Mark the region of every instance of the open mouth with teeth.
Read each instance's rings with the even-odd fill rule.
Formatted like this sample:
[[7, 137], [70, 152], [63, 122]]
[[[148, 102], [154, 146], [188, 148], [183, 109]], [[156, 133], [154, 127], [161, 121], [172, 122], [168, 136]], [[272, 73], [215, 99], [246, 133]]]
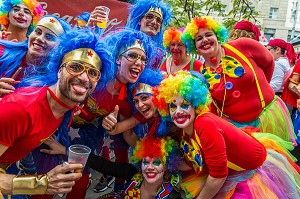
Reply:
[[134, 69], [129, 69], [130, 73], [131, 76], [136, 79], [139, 77], [140, 71], [141, 70], [137, 69], [132, 68]]
[[151, 179], [156, 177], [157, 175], [157, 173], [153, 172], [146, 172], [146, 174], [147, 178]]
[[200, 49], [205, 50], [209, 49], [213, 44], [215, 42], [209, 42], [200, 46]]
[[37, 43], [33, 43], [33, 48], [37, 51], [47, 50], [46, 49], [44, 46]]
[[190, 119], [191, 116], [187, 114], [183, 114], [185, 115], [176, 115], [172, 117], [172, 120], [179, 124], [183, 124], [189, 119]]
[[148, 109], [140, 110], [140, 111], [143, 115], [145, 117], [149, 114], [150, 108], [146, 108]]

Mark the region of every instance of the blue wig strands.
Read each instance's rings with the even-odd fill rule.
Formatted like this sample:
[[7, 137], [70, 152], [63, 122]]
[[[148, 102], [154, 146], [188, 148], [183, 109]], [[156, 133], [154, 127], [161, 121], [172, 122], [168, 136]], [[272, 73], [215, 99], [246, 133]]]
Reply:
[[84, 29], [76, 30], [75, 29], [68, 32], [61, 36], [58, 40], [60, 44], [55, 48], [51, 54], [49, 63], [42, 67], [46, 74], [33, 76], [25, 79], [21, 82], [21, 86], [48, 86], [52, 85], [56, 83], [58, 79], [57, 74], [59, 70], [61, 62], [65, 54], [73, 50], [80, 48], [90, 48], [94, 50], [98, 55], [102, 61], [101, 72], [101, 77], [97, 85], [96, 90], [99, 90], [103, 88], [109, 80], [113, 79], [113, 75], [116, 70], [112, 62], [111, 54], [107, 51], [107, 47], [104, 43], [99, 41], [97, 37], [88, 29]]
[[126, 26], [127, 27], [140, 31], [140, 25], [139, 23], [144, 15], [146, 14], [151, 7], [154, 8], [161, 8], [163, 16], [163, 23], [158, 34], [157, 35], [152, 37], [153, 41], [155, 41], [157, 46], [163, 48], [162, 46], [163, 40], [163, 32], [164, 26], [168, 25], [170, 21], [172, 16], [171, 7], [167, 4], [165, 3], [161, 0], [139, 0], [130, 8], [129, 13], [129, 17]]

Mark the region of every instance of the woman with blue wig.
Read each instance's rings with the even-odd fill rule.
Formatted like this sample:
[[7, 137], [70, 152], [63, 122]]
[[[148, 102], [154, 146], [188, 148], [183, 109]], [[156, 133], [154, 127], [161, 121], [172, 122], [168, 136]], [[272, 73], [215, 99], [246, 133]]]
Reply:
[[28, 39], [23, 42], [18, 43], [14, 42], [0, 40], [0, 61], [1, 65], [0, 72], [0, 94], [7, 94], [14, 91], [14, 85], [18, 83], [29, 71], [39, 72], [39, 67], [47, 63], [49, 59], [49, 54], [54, 47], [58, 45], [57, 38], [63, 34], [71, 29], [71, 27], [68, 23], [61, 19], [53, 15], [47, 15], [37, 22], [37, 25], [32, 33], [30, 34]]
[[[85, 100], [83, 108], [87, 114], [86, 116], [82, 113], [78, 116], [74, 118], [73, 127], [80, 127], [78, 133], [82, 138], [75, 138], [73, 142], [78, 142], [87, 145], [94, 151], [99, 151], [99, 148], [103, 146], [104, 129], [98, 124], [98, 120], [100, 120], [114, 110], [115, 105], [119, 105], [120, 109], [120, 119], [122, 120], [131, 116], [132, 112], [131, 105], [127, 99], [127, 83], [135, 83], [139, 78], [145, 67], [149, 65], [148, 60], [152, 59], [154, 55], [153, 48], [153, 44], [150, 38], [141, 32], [129, 29], [124, 29], [106, 37], [105, 40], [109, 50], [112, 54], [114, 64], [113, 69], [114, 71], [110, 74], [115, 77], [109, 81], [102, 90], [95, 92]], [[114, 138], [114, 149], [116, 156], [116, 162], [128, 162], [127, 153], [128, 146], [124, 139], [122, 134], [121, 134]], [[119, 181], [119, 184], [124, 182]]]

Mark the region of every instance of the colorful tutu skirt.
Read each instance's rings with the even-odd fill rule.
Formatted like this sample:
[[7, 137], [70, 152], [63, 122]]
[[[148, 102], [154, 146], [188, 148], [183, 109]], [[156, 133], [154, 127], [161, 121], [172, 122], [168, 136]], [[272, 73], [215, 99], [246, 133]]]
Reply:
[[265, 132], [270, 133], [276, 135], [286, 141], [290, 141], [295, 145], [297, 145], [296, 139], [297, 139], [295, 132], [294, 134], [294, 129], [292, 121], [290, 117], [290, 114], [285, 104], [282, 100], [282, 99], [276, 96], [275, 96], [274, 100], [264, 109], [256, 120], [249, 122], [245, 123], [241, 123], [233, 121], [228, 121], [230, 122], [239, 128], [248, 126], [252, 126], [260, 129], [261, 132]]
[[[214, 198], [217, 199], [225, 199], [229, 198], [236, 199], [300, 199], [300, 169], [294, 162], [292, 157], [286, 148], [293, 147], [292, 144], [281, 139], [276, 136], [262, 133], [257, 133], [258, 137], [257, 139], [267, 148], [267, 157], [262, 166], [254, 170], [238, 171], [240, 172], [234, 171], [229, 172], [225, 182], [220, 190]], [[185, 192], [188, 199], [196, 198], [199, 194], [206, 181], [208, 175], [201, 175], [193, 174], [182, 180], [181, 187]], [[275, 136], [275, 140], [271, 138]], [[282, 143], [282, 146], [278, 143]]]

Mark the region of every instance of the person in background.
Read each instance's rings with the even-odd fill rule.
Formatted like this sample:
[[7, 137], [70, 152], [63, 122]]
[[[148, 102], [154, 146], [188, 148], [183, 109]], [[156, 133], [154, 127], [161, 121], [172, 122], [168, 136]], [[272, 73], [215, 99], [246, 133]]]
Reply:
[[[300, 198], [300, 167], [295, 164], [285, 148], [286, 143], [288, 147], [293, 147], [292, 143], [284, 141], [275, 135], [260, 133], [253, 134], [252, 128], [243, 131], [209, 111], [209, 106], [211, 99], [205, 78], [196, 72], [179, 71], [167, 76], [158, 87], [154, 88], [154, 98], [155, 104], [162, 116], [172, 120], [174, 124], [183, 130], [180, 146], [184, 153], [187, 165], [191, 166], [194, 170], [194, 174], [183, 177], [181, 185], [185, 192], [188, 199], [195, 198], [200, 199], [223, 198], [259, 198], [263, 199], [274, 198]], [[191, 167], [185, 167], [187, 170]]]
[[209, 90], [213, 99], [212, 102], [211, 111], [226, 119], [238, 127], [251, 126], [258, 128], [263, 132], [268, 132], [277, 135], [287, 141], [292, 141], [296, 146], [296, 137], [293, 130], [293, 126], [286, 106], [282, 100], [276, 96], [269, 83], [272, 77], [274, 68], [274, 60], [272, 56], [265, 47], [253, 39], [246, 38], [242, 38], [226, 43], [228, 36], [226, 28], [220, 23], [208, 16], [194, 17], [186, 28], [181, 38], [182, 42], [186, 45], [188, 52], [196, 52], [204, 57], [205, 61], [200, 69], [200, 73], [205, 77], [209, 85]]
[[164, 48], [166, 48], [167, 53], [168, 52], [172, 54], [168, 57], [169, 58], [164, 59], [160, 68], [160, 70], [165, 72], [168, 74], [182, 70], [195, 71], [199, 72], [200, 68], [202, 65], [202, 63], [187, 53], [186, 47], [182, 42], [180, 38], [181, 35], [184, 30], [184, 28], [177, 29], [176, 27], [172, 27], [164, 31], [163, 39], [164, 38], [163, 42]]
[[237, 22], [230, 34], [228, 40], [229, 41], [235, 40], [239, 38], [244, 37], [253, 39], [257, 41], [260, 41], [260, 38], [261, 34], [259, 28], [251, 22], [244, 20], [241, 21]]
[[11, 40], [20, 42], [25, 41], [35, 27], [37, 23], [43, 15], [43, 10], [41, 6], [38, 1], [34, 0], [2, 0], [0, 3], [0, 24], [4, 27], [1, 33], [1, 39], [7, 40]]
[[294, 66], [297, 56], [296, 51], [295, 53], [293, 45], [281, 39], [276, 38], [274, 39], [269, 41], [269, 42], [266, 47], [269, 50], [273, 57], [275, 61], [275, 66], [274, 71], [270, 84], [274, 91], [276, 95], [281, 96], [284, 86], [291, 73], [291, 67]]

